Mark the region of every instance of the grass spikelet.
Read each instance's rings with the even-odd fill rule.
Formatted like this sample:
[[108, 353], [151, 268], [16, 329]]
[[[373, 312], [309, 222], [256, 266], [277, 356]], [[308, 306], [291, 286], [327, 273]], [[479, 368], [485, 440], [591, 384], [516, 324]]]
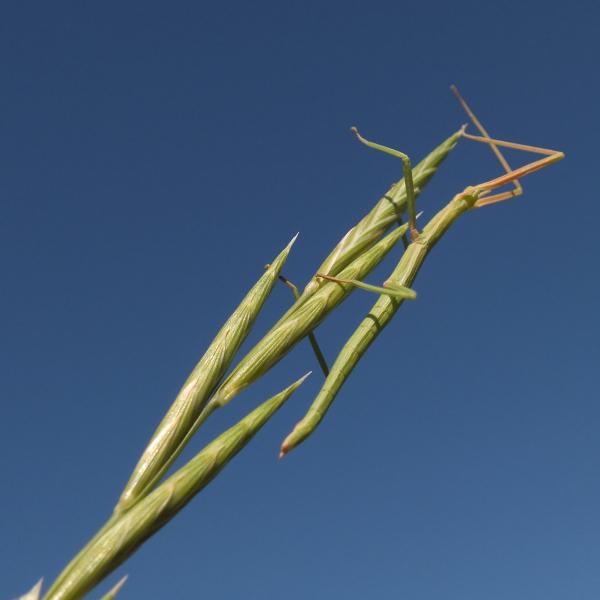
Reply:
[[132, 474], [123, 492], [115, 509], [116, 514], [125, 511], [150, 489], [153, 484], [172, 462], [173, 456], [181, 452], [181, 444], [201, 411], [206, 401], [226, 371], [240, 346], [249, 333], [265, 301], [275, 284], [297, 236], [295, 236], [288, 245], [269, 266], [219, 331], [206, 352], [191, 373], [153, 435]]
[[124, 514], [120, 516], [89, 544], [67, 568], [45, 596], [45, 600], [75, 600], [80, 598], [129, 557], [137, 548], [170, 520], [225, 467], [230, 460], [239, 452], [303, 382], [308, 374], [266, 401], [233, 426], [210, 443], [191, 460]]

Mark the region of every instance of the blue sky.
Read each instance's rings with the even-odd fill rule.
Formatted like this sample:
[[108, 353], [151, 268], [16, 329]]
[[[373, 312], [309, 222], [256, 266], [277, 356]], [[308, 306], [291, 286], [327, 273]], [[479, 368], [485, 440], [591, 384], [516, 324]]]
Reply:
[[[465, 215], [434, 250], [415, 283], [419, 301], [405, 305], [350, 378], [317, 434], [284, 461], [276, 461], [279, 444], [319, 391], [318, 371], [215, 481], [111, 579], [130, 573], [122, 599], [210, 597], [214, 600], [237, 598], [471, 600], [597, 598], [600, 591], [599, 515], [598, 298], [597, 202], [598, 8], [590, 2], [551, 6], [547, 3], [242, 2], [6, 2], [0, 7], [0, 149], [1, 395], [0, 452], [4, 485], [0, 515], [0, 598], [15, 597], [44, 575], [49, 583], [107, 516], [150, 434], [209, 341], [263, 268], [298, 230], [301, 234], [286, 267], [287, 277], [304, 283], [334, 244], [400, 175], [399, 161], [364, 148], [353, 139], [348, 126], [419, 159], [466, 120], [447, 88], [456, 82], [494, 136], [566, 151], [567, 160], [526, 180], [523, 198]], [[484, 147], [463, 140], [419, 200], [425, 219], [465, 186], [497, 175], [499, 167]], [[276, 369], [214, 417], [194, 441], [187, 456], [267, 397], [315, 365], [306, 343], [300, 345]], [[330, 361], [375, 298], [358, 291], [317, 333]], [[245, 347], [249, 348], [289, 304], [288, 290], [276, 288]], [[399, 256], [395, 254], [369, 280], [382, 282]], [[530, 159], [511, 152], [514, 165]]]

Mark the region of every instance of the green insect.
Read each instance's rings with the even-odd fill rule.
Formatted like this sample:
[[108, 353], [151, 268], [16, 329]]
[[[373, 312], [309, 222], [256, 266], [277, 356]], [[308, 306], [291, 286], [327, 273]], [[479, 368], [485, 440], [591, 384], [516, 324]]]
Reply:
[[[564, 156], [563, 152], [492, 139], [455, 88], [452, 89], [482, 135], [476, 136], [468, 134], [462, 128], [460, 135], [468, 139], [488, 144], [497, 156], [506, 172], [503, 176], [468, 187], [456, 196], [428, 222], [419, 234], [416, 226], [415, 195], [410, 170], [410, 160], [405, 154], [387, 147], [366, 140], [353, 128], [360, 140], [368, 146], [400, 158], [403, 163], [407, 192], [407, 206], [412, 243], [407, 248], [400, 261], [384, 285], [388, 290], [372, 290], [382, 294], [339, 353], [320, 391], [305, 416], [285, 439], [280, 449], [280, 458], [305, 440], [317, 427], [329, 409], [341, 387], [358, 362], [383, 329], [387, 326], [405, 299], [393, 295], [389, 290], [398, 289], [409, 289], [426, 257], [435, 244], [456, 219], [468, 210], [500, 202], [521, 194], [520, 178], [561, 160]], [[546, 156], [513, 171], [500, 152], [498, 146], [538, 153]], [[512, 183], [515, 189], [491, 194], [503, 186]], [[366, 289], [372, 287], [361, 284]]]
[[[290, 251], [295, 238], [273, 262], [221, 329], [184, 384], [177, 397], [156, 430], [134, 469], [115, 509], [116, 514], [126, 511], [153, 489], [170, 467], [197, 430], [213, 411], [251, 383], [280, 358], [304, 336], [308, 336], [324, 373], [328, 374], [328, 368], [312, 331], [324, 317], [356, 287], [353, 283], [343, 285], [331, 283], [326, 287], [322, 278], [313, 277], [301, 294], [287, 279], [283, 278], [295, 293], [295, 303], [272, 329], [279, 332], [263, 341], [244, 357], [231, 375], [221, 385], [221, 380], [255, 320], [278, 277]], [[395, 229], [384, 238], [387, 231], [398, 223], [407, 203], [407, 190], [404, 180], [394, 184], [366, 215], [345, 235], [319, 267], [318, 272], [328, 276], [341, 275], [353, 280], [362, 279], [379, 263], [406, 231], [408, 224]], [[438, 146], [413, 169], [413, 179], [417, 188], [411, 187], [411, 193], [415, 197], [431, 178], [460, 138], [460, 132], [456, 132]], [[220, 384], [218, 397], [210, 398]]]
[[[193, 458], [167, 478], [167, 472], [196, 431], [214, 411], [223, 406], [266, 373], [298, 343], [308, 336], [325, 376], [325, 382], [308, 412], [285, 440], [281, 449], [281, 457], [306, 439], [320, 423], [350, 373], [381, 331], [391, 320], [405, 300], [417, 298], [411, 287], [422, 264], [432, 248], [459, 216], [470, 210], [517, 196], [523, 192], [519, 179], [562, 158], [561, 152], [495, 140], [489, 135], [455, 89], [457, 97], [482, 136], [467, 135], [463, 127], [443, 142], [413, 168], [406, 154], [367, 140], [353, 130], [363, 144], [396, 157], [402, 161], [404, 175], [338, 243], [315, 272], [301, 293], [281, 272], [294, 240], [271, 263], [220, 330], [190, 375], [151, 439], [129, 480], [112, 515], [58, 577], [45, 596], [46, 600], [79, 598], [105, 577], [174, 516], [217, 475], [303, 382], [302, 378], [252, 411], [235, 425], [208, 444]], [[488, 144], [505, 170], [504, 175], [467, 188], [457, 195], [418, 231], [415, 199], [461, 138]], [[315, 328], [357, 288], [379, 295], [376, 302], [346, 343], [329, 370], [315, 337]], [[294, 293], [294, 303], [253, 348], [228, 372], [239, 349], [278, 279], [283, 280]], [[382, 286], [365, 283], [365, 279], [402, 238], [406, 249], [396, 267]], [[499, 151], [500, 146], [540, 153], [545, 157], [513, 171]], [[113, 598], [122, 584], [122, 579], [104, 598]], [[40, 594], [38, 584], [30, 593], [32, 599]], [[507, 183], [514, 187], [507, 191], [499, 191]]]

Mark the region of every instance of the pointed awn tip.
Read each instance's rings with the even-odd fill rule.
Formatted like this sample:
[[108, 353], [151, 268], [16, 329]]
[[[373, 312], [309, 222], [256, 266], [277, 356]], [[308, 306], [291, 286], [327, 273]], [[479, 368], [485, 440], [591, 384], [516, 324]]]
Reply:
[[298, 380], [298, 385], [302, 384], [312, 373], [312, 369], [311, 371], [309, 371]]
[[128, 579], [128, 574], [122, 577], [114, 587], [104, 596], [103, 596], [101, 600], [113, 600], [117, 595]]
[[39, 600], [43, 582], [43, 578], [41, 578], [34, 586], [31, 590], [24, 595], [20, 596], [17, 600]]

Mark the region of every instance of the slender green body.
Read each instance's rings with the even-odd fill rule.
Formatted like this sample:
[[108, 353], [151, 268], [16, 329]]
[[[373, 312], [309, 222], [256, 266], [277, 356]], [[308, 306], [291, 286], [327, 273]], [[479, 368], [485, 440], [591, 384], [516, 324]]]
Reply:
[[[393, 297], [387, 294], [382, 294], [339, 353], [320, 391], [305, 416], [295, 427], [282, 444], [281, 455], [285, 454], [298, 445], [310, 435], [322, 420], [335, 398], [341, 387], [363, 355], [399, 309], [404, 300]], [[427, 255], [444, 233], [457, 218], [472, 207], [477, 198], [477, 192], [470, 194], [459, 194], [430, 220], [416, 240], [409, 245], [397, 266], [388, 279], [389, 285], [410, 287]]]
[[[206, 402], [227, 369], [235, 353], [247, 335], [289, 253], [291, 243], [273, 263], [222, 328], [201, 360], [189, 376], [174, 402], [157, 428], [144, 452], [140, 458], [115, 508], [117, 514], [128, 509], [156, 483], [183, 449], [197, 428], [194, 425], [205, 406]], [[406, 205], [407, 195], [403, 178], [381, 198], [373, 208], [337, 245], [318, 270], [330, 274], [337, 274], [376, 242], [393, 224], [399, 220]], [[456, 144], [460, 136], [459, 131], [444, 141], [417, 165], [413, 172], [413, 180], [422, 188], [431, 178]], [[313, 279], [296, 302], [277, 324], [288, 318], [306, 298], [323, 287]], [[314, 339], [310, 339], [322, 367], [326, 372], [327, 366]], [[365, 277], [369, 272], [361, 271], [355, 278]], [[206, 413], [210, 413], [215, 409], [211, 407]]]
[[[330, 283], [324, 286], [304, 303], [293, 306], [294, 310], [286, 314], [240, 362], [201, 411], [194, 422], [188, 425], [185, 433], [180, 439], [178, 444], [171, 447], [170, 452], [161, 465], [155, 468], [153, 478], [148, 479], [147, 490], [151, 489], [164, 475], [199, 428], [213, 412], [231, 400], [235, 395], [255, 381], [286, 354], [292, 347], [311, 332], [326, 316], [332, 310], [350, 294], [355, 286]], [[381, 261], [407, 229], [407, 224], [392, 232], [346, 268], [344, 272], [358, 276], [363, 276], [369, 272]]]
[[200, 413], [206, 401], [224, 375], [239, 347], [246, 338], [273, 286], [276, 282], [296, 238], [294, 238], [272, 263], [248, 293], [218, 333], [206, 352], [191, 373], [153, 435], [132, 474], [115, 509], [115, 513], [121, 513], [129, 508], [148, 491], [156, 480], [158, 474], [164, 472], [165, 463], [171, 464], [173, 454], [180, 445]]
[[[283, 266], [291, 247], [291, 243], [271, 265], [219, 332], [203, 357], [188, 378], [174, 402], [162, 420], [137, 464], [115, 508], [115, 515], [127, 510], [149, 491], [166, 472], [198, 428], [222, 401], [224, 395], [207, 407], [207, 401], [229, 366], [240, 345], [244, 340]], [[350, 278], [362, 279], [383, 258], [384, 254], [368, 268], [353, 269], [353, 261], [365, 261], [361, 255], [374, 246], [384, 233], [399, 220], [406, 206], [407, 194], [403, 178], [391, 187], [372, 209], [337, 245], [318, 270], [331, 275], [342, 272]], [[306, 335], [312, 335], [312, 329], [351, 291], [351, 287], [319, 283], [313, 279], [296, 302], [277, 323], [272, 331], [285, 322], [295, 332], [283, 346], [283, 352], [274, 362], [271, 358], [275, 349], [268, 350], [266, 364], [274, 364], [300, 339]], [[413, 169], [413, 181], [421, 188], [428, 182], [457, 143], [461, 132], [456, 132], [437, 147]], [[327, 290], [315, 302], [297, 314], [298, 307], [323, 287]], [[395, 240], [399, 232], [393, 232], [382, 242], [386, 252], [390, 250], [389, 239]], [[257, 368], [249, 371], [262, 373], [267, 369], [260, 360]], [[330, 302], [328, 295], [333, 290], [332, 298], [342, 291], [339, 301]], [[302, 327], [301, 317], [308, 315], [309, 327]], [[245, 372], [243, 364], [236, 369], [237, 373]], [[269, 342], [263, 341], [262, 347], [266, 348]], [[325, 364], [322, 355], [319, 363]]]
[[137, 548], [170, 520], [200, 491], [205, 487], [246, 444], [302, 383], [305, 376], [272, 398], [266, 401], [235, 425], [215, 439], [183, 467], [109, 526], [88, 545], [65, 570], [46, 594], [43, 600], [76, 600], [80, 598], [129, 557]]

